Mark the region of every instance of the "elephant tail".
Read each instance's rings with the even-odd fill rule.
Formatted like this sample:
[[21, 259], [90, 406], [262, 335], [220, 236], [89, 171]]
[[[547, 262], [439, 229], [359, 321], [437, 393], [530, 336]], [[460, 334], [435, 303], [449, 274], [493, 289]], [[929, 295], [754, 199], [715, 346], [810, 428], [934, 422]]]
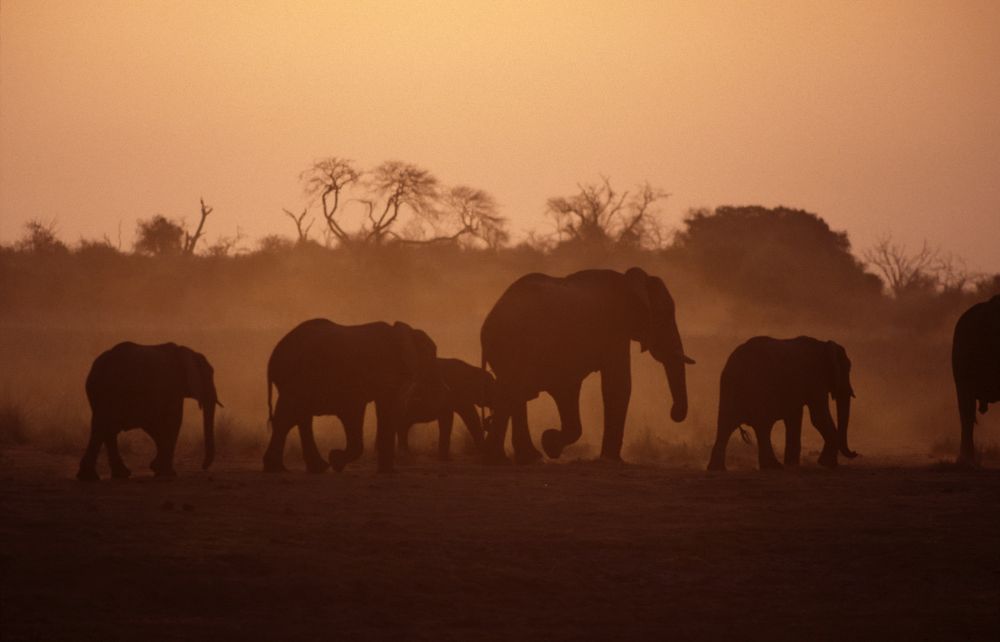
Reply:
[[747, 444], [753, 444], [752, 440], [749, 435], [748, 431], [746, 430], [742, 424], [737, 426], [740, 433], [741, 439]]

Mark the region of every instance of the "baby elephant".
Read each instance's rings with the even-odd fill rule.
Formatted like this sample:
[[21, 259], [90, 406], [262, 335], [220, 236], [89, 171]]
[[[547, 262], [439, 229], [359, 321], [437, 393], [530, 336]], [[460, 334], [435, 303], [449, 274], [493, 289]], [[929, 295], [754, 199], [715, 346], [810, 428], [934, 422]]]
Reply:
[[[784, 421], [786, 433], [785, 466], [795, 466], [799, 464], [803, 406], [808, 406], [812, 422], [826, 442], [819, 458], [820, 465], [836, 467], [838, 452], [851, 459], [857, 455], [848, 448], [847, 436], [851, 399], [854, 395], [850, 380], [851, 363], [844, 348], [835, 342], [801, 336], [797, 338], [781, 340], [768, 337], [755, 337], [736, 348], [730, 356], [721, 374], [717, 436], [708, 466], [708, 470], [725, 470], [726, 445], [732, 433], [744, 424], [753, 428], [757, 436], [760, 470], [782, 468], [772, 449], [770, 436], [773, 425], [779, 419]], [[835, 426], [828, 407], [827, 394], [836, 399], [838, 422]]]
[[97, 481], [96, 460], [102, 445], [107, 449], [112, 477], [125, 478], [131, 474], [118, 452], [117, 437], [119, 432], [141, 427], [154, 439], [157, 452], [150, 466], [157, 476], [174, 476], [173, 456], [182, 420], [184, 398], [195, 398], [202, 409], [205, 450], [203, 468], [208, 468], [214, 459], [214, 422], [215, 406], [219, 405], [212, 368], [205, 356], [186, 347], [174, 344], [146, 345], [124, 342], [99, 355], [95, 360], [86, 381], [86, 392], [92, 412], [90, 439], [76, 477], [82, 481]]
[[492, 408], [493, 389], [496, 381], [488, 372], [458, 359], [437, 358], [437, 368], [446, 387], [446, 395], [436, 397], [437, 403], [420, 394], [420, 387], [412, 399], [398, 434], [398, 442], [401, 450], [408, 450], [408, 433], [413, 424], [437, 420], [439, 427], [438, 453], [441, 459], [449, 458], [450, 442], [454, 414], [459, 414], [477, 446], [482, 446], [485, 435], [476, 407]]

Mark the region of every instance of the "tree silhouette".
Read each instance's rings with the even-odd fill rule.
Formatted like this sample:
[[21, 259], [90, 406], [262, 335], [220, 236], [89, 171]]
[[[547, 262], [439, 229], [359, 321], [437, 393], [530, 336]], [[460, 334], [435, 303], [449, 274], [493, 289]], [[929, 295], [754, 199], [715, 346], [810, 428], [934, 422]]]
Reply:
[[555, 219], [558, 235], [566, 242], [592, 247], [654, 247], [662, 244], [663, 234], [656, 203], [666, 198], [669, 194], [646, 183], [641, 184], [633, 193], [626, 191], [619, 194], [612, 185], [609, 178], [603, 176], [600, 183], [577, 184], [579, 191], [571, 196], [550, 198], [547, 203], [547, 213]]
[[331, 156], [313, 162], [312, 166], [299, 175], [304, 184], [304, 191], [309, 196], [319, 195], [322, 207], [324, 219], [327, 224], [329, 234], [345, 245], [353, 240], [337, 219], [342, 193], [350, 186], [358, 182], [362, 175], [361, 171], [356, 168], [352, 160]]
[[135, 243], [135, 249], [136, 253], [158, 256], [165, 256], [178, 255], [183, 253], [185, 232], [181, 225], [159, 214], [150, 219], [138, 221], [137, 239]]

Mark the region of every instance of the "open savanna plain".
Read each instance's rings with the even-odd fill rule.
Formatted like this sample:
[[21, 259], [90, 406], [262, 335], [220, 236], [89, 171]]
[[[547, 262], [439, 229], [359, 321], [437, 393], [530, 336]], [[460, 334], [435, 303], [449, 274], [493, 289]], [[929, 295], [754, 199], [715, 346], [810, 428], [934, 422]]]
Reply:
[[442, 463], [420, 453], [401, 459], [394, 475], [376, 475], [371, 456], [341, 474], [263, 474], [257, 457], [221, 461], [209, 472], [199, 471], [196, 455], [178, 461], [178, 479], [156, 480], [132, 457], [132, 479], [85, 484], [73, 479], [78, 457], [24, 445], [0, 450], [0, 631], [4, 640], [433, 639], [932, 639], [987, 640], [1000, 636], [1000, 469], [958, 470], [927, 457], [857, 459], [831, 472], [809, 463], [794, 471], [759, 473], [742, 459], [729, 473], [707, 473], [699, 463], [670, 466], [611, 464], [588, 460], [520, 466], [485, 467], [468, 453]]

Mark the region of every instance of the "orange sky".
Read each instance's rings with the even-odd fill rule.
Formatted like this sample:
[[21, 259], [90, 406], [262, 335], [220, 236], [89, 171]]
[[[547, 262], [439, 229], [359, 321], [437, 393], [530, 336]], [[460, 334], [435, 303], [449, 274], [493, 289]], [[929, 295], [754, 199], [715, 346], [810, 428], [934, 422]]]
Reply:
[[912, 245], [926, 238], [966, 258], [974, 269], [1000, 269], [1000, 2], [581, 2], [300, 2], [0, 0], [0, 241], [10, 242], [28, 218], [56, 219], [63, 239], [117, 234], [119, 220], [130, 247], [135, 220], [157, 213], [196, 219], [199, 195], [215, 206], [208, 237], [241, 228], [253, 238], [272, 231], [293, 232], [280, 208], [300, 209], [305, 203], [296, 175], [316, 157], [339, 154], [369, 165], [396, 158], [426, 166], [447, 183], [465, 183], [492, 191], [518, 230], [551, 225], [543, 215], [546, 197], [572, 192], [576, 183], [606, 174], [623, 187], [647, 179], [673, 193], [666, 207], [668, 222], [677, 223], [688, 207], [727, 204], [789, 205], [818, 212], [862, 249], [887, 232]]

